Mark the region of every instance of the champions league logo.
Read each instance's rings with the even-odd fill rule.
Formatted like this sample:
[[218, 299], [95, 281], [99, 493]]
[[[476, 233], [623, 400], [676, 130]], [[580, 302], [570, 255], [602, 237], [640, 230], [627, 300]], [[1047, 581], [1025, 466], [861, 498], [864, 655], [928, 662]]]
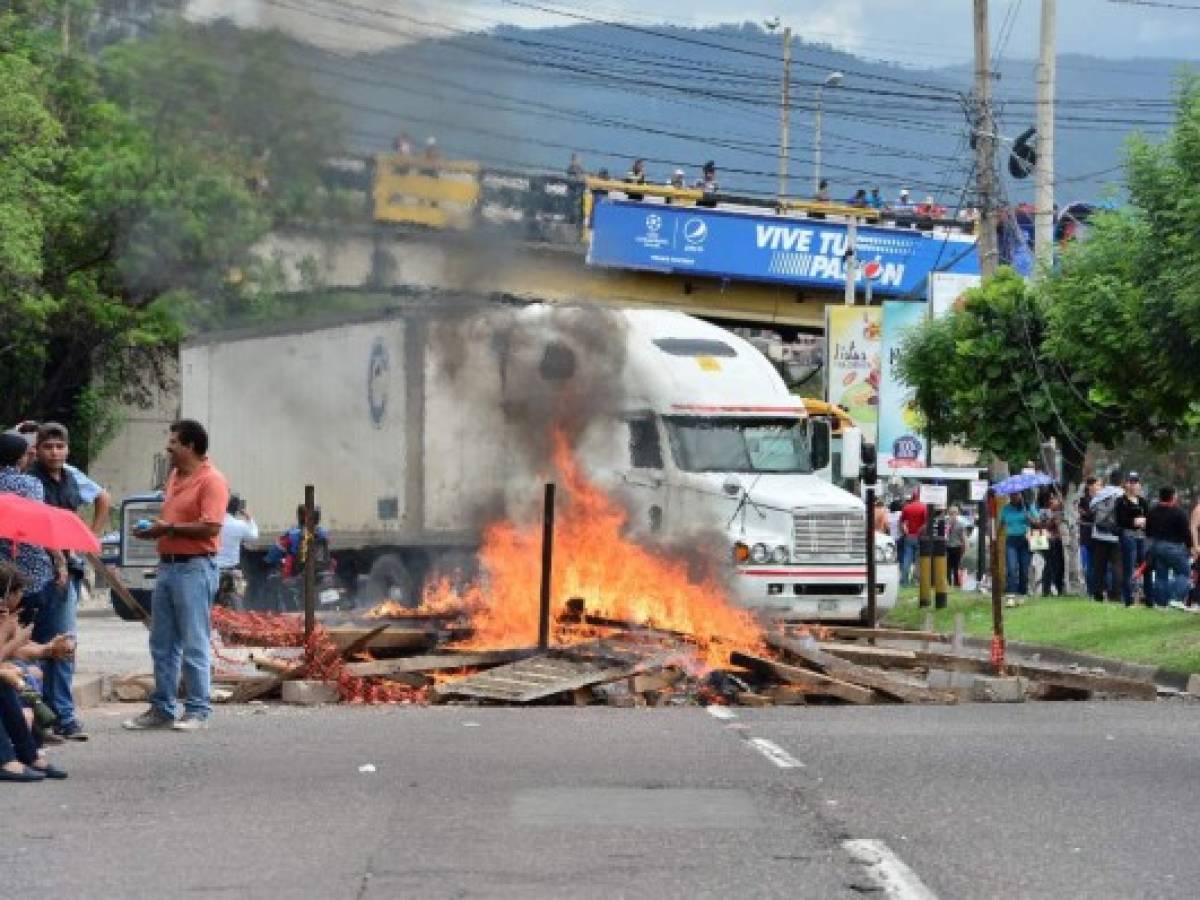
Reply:
[[923, 449], [923, 442], [917, 437], [910, 435], [905, 435], [893, 441], [892, 454], [892, 466], [919, 466]]

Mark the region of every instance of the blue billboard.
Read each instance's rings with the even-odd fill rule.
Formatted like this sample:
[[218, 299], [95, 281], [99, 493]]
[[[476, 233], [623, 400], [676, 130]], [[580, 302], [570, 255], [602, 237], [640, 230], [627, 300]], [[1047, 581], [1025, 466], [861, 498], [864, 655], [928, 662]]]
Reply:
[[[590, 265], [791, 284], [844, 290], [847, 225], [836, 222], [794, 218], [762, 212], [687, 207], [599, 198], [593, 210], [592, 233], [587, 260]], [[931, 271], [978, 274], [979, 268], [974, 236], [860, 225], [856, 233], [860, 286], [871, 276], [873, 293], [880, 296], [925, 295], [924, 282]]]

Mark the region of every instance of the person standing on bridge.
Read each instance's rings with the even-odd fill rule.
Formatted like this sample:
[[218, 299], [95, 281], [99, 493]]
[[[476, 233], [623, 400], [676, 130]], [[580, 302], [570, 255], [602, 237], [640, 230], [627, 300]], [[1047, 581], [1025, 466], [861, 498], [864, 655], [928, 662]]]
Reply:
[[[207, 727], [210, 710], [211, 651], [210, 608], [218, 589], [218, 570], [213, 558], [220, 548], [219, 536], [229, 501], [229, 488], [224, 477], [207, 458], [208, 434], [198, 421], [183, 419], [171, 424], [166, 450], [172, 465], [160, 517], [133, 532], [138, 539], [156, 540], [159, 558], [152, 600], [152, 623], [149, 642], [154, 667], [155, 685], [149, 710], [122, 724], [129, 730], [172, 729], [191, 732]], [[181, 662], [186, 692], [183, 717], [177, 721], [176, 714]]]

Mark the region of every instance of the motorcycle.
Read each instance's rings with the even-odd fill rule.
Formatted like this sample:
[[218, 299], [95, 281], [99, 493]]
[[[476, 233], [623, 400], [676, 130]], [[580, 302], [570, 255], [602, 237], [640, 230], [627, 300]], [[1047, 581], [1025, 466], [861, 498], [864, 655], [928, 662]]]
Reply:
[[[285, 575], [278, 570], [267, 576], [267, 593], [270, 603], [270, 608], [279, 612], [297, 612], [304, 610], [304, 578], [302, 573], [298, 575]], [[354, 602], [349, 591], [339, 584], [333, 570], [323, 570], [316, 573], [316, 609], [321, 610], [340, 610], [347, 611], [354, 608]]]

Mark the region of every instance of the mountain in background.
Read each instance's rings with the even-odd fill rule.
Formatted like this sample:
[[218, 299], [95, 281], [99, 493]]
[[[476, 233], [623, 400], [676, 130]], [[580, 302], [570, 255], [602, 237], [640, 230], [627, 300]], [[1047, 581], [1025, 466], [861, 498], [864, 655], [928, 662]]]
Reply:
[[[463, 32], [444, 39], [418, 41], [373, 54], [341, 55], [307, 45], [299, 51], [322, 93], [342, 109], [347, 147], [359, 152], [383, 152], [403, 130], [417, 149], [435, 135], [444, 155], [501, 167], [564, 170], [572, 150], [580, 152], [589, 171], [625, 172], [635, 157], [645, 157], [651, 180], [665, 182], [677, 166], [693, 181], [706, 159], [716, 161], [724, 191], [773, 194], [777, 186], [781, 63], [779, 38], [751, 25], [702, 30], [583, 24], [559, 29], [527, 30], [505, 27], [486, 33]], [[835, 198], [849, 197], [858, 188], [879, 186], [888, 198], [904, 187], [954, 207], [974, 177], [964, 96], [970, 89], [970, 66], [917, 69], [876, 62], [800, 40], [793, 43], [789, 192], [801, 196], [813, 190], [813, 143], [816, 85], [833, 71], [845, 74], [840, 86], [823, 89], [823, 173]], [[1133, 129], [1158, 137], [1171, 125], [1173, 82], [1184, 63], [1170, 59], [1124, 61], [1068, 56], [1059, 60], [1058, 201], [1093, 199], [1119, 186], [1122, 142]], [[1002, 59], [995, 89], [1001, 134], [1010, 140], [1035, 122], [1035, 63]], [[1003, 176], [1010, 200], [1028, 199], [1032, 180], [1016, 181]], [[401, 28], [401, 23], [381, 20], [380, 28]]]

